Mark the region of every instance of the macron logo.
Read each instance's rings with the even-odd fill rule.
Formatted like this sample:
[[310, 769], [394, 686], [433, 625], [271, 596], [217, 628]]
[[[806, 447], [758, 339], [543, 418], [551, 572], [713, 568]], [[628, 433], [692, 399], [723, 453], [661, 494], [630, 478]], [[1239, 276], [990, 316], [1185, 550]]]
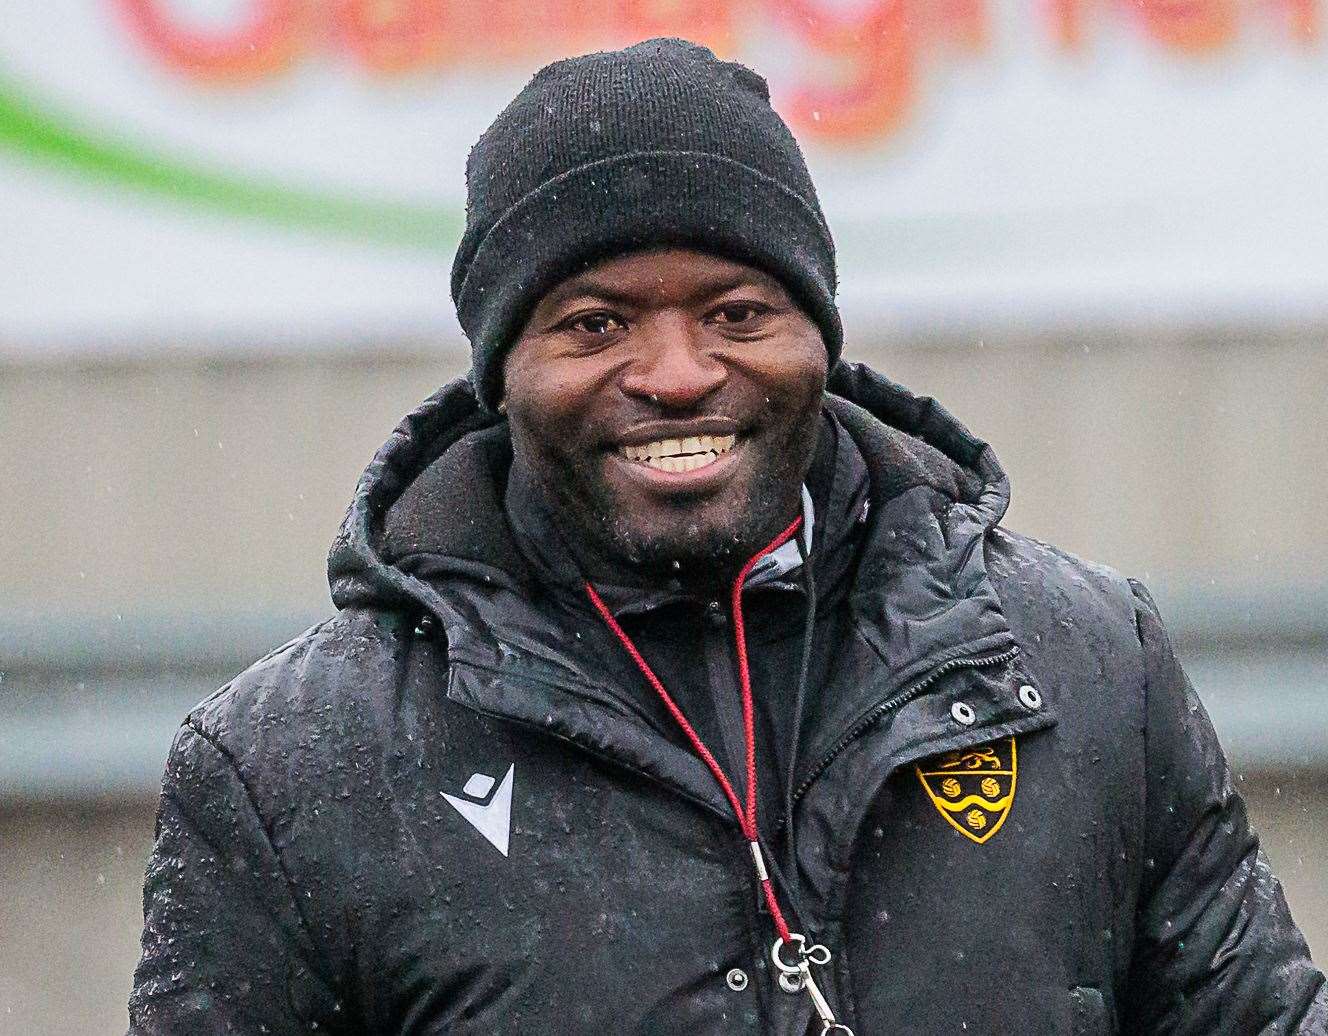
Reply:
[[514, 768], [513, 763], [494, 791], [495, 779], [487, 774], [473, 773], [462, 790], [463, 797], [442, 793], [446, 801], [505, 857], [508, 856], [512, 791]]

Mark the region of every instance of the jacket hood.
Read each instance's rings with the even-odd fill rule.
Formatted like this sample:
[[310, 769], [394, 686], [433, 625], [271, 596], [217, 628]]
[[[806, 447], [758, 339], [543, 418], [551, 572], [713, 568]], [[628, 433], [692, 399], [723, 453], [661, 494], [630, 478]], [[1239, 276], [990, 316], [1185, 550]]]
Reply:
[[[516, 589], [529, 577], [502, 516], [502, 484], [512, 455], [505, 419], [483, 408], [464, 376], [442, 387], [403, 419], [363, 473], [329, 555], [328, 568], [333, 602], [339, 607], [374, 606], [440, 613], [445, 606], [439, 594], [440, 583], [457, 578]], [[943, 511], [976, 533], [997, 524], [1009, 504], [1009, 481], [990, 447], [973, 435], [933, 399], [915, 395], [861, 364], [840, 362], [829, 379], [825, 404], [857, 443], [872, 479], [867, 509], [874, 543], [890, 548], [867, 551], [859, 568], [858, 583], [876, 587], [901, 555], [913, 562], [938, 545], [929, 542]], [[898, 500], [914, 497], [913, 518], [902, 524]]]

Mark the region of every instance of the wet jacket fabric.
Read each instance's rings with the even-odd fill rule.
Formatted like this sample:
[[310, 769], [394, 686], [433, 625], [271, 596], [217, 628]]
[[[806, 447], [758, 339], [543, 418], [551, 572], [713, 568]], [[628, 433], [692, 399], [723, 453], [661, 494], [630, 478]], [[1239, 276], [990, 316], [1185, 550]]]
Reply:
[[[782, 991], [768, 957], [773, 934], [736, 821], [710, 773], [661, 715], [631, 660], [558, 579], [504, 512], [511, 442], [460, 381], [443, 388], [404, 420], [364, 474], [328, 562], [338, 614], [263, 659], [189, 713], [170, 752], [146, 888], [143, 953], [130, 1001], [130, 1033], [819, 1033], [807, 995]], [[1263, 856], [1206, 715], [1174, 657], [1154, 604], [1140, 585], [1001, 527], [1009, 486], [992, 452], [939, 407], [856, 365], [839, 365], [824, 410], [868, 476], [864, 506], [838, 512], [821, 490], [826, 517], [857, 513], [808, 564], [851, 558], [814, 623], [824, 641], [795, 758], [793, 821], [763, 810], [762, 826], [803, 930], [833, 953], [816, 980], [856, 1034], [1328, 1033], [1328, 995]], [[674, 655], [661, 663], [698, 709], [728, 678], [712, 608], [638, 587], [612, 602], [648, 651]], [[748, 591], [769, 656], [785, 658], [806, 601], [793, 589]], [[754, 673], [755, 692], [790, 676], [784, 663]]]

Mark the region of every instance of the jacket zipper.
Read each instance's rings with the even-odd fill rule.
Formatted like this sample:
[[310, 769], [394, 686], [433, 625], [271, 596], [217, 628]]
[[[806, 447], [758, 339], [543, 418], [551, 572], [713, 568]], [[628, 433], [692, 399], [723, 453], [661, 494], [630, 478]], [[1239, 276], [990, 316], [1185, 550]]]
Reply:
[[1006, 663], [1017, 657], [1020, 652], [1020, 648], [1016, 645], [998, 654], [955, 658], [941, 664], [894, 696], [875, 706], [860, 718], [850, 729], [817, 763], [794, 791], [794, 802], [799, 801], [814, 782], [844, 748], [888, 713], [906, 704], [948, 673], [961, 669], [977, 669]]

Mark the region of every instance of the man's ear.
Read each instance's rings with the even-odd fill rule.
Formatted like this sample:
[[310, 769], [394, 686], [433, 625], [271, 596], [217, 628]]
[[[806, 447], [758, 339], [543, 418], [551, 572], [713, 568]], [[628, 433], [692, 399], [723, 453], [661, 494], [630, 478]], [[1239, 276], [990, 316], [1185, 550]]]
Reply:
[[504, 398], [499, 401], [496, 408], [497, 413], [505, 415], [507, 410], [507, 403], [505, 395]]

